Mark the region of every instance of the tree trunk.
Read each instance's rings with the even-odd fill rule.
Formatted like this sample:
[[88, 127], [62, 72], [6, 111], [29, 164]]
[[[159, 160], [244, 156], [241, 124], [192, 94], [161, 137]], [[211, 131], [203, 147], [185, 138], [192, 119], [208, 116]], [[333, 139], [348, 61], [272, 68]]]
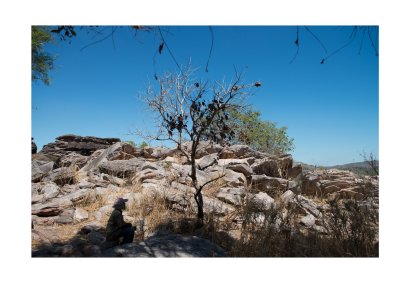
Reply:
[[197, 215], [201, 225], [203, 224], [204, 215], [203, 206], [203, 199], [202, 195], [201, 190], [198, 185], [197, 179], [197, 175], [195, 157], [196, 152], [197, 148], [197, 141], [196, 141], [192, 143], [191, 160], [191, 174], [192, 184], [196, 190], [196, 192], [194, 195], [195, 200], [197, 205]]
[[195, 199], [198, 209], [197, 215], [199, 220], [203, 223], [204, 217], [203, 203], [203, 199], [201, 191], [197, 191], [195, 195]]
[[177, 149], [180, 150], [181, 150], [182, 138], [182, 133], [180, 130], [178, 133], [178, 142]]

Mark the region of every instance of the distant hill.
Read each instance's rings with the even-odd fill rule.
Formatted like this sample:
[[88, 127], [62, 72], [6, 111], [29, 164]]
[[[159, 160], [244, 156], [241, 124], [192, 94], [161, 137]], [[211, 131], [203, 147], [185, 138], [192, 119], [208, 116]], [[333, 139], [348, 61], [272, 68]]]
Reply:
[[[308, 171], [318, 169], [334, 169], [345, 170], [353, 172], [357, 174], [364, 175], [375, 175], [375, 174], [369, 164], [365, 161], [361, 162], [358, 162], [332, 166], [317, 166], [311, 165], [301, 162], [294, 162], [302, 165], [304, 171]], [[379, 162], [377, 159], [377, 163], [379, 169]]]

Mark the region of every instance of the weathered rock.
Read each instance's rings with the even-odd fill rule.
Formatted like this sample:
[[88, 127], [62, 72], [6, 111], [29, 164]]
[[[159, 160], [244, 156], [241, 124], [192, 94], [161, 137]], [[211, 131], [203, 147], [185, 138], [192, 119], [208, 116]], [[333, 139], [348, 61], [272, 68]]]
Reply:
[[49, 201], [45, 203], [39, 203], [31, 205], [32, 215], [42, 215], [44, 216], [49, 213], [54, 215], [58, 215], [61, 211], [65, 209], [73, 206], [73, 202], [70, 199], [62, 197], [63, 198], [54, 198]]
[[284, 179], [281, 178], [271, 177], [264, 175], [252, 175], [252, 179], [251, 188], [252, 191], [257, 191], [270, 192], [283, 191], [287, 189], [288, 187], [288, 181]]
[[358, 192], [350, 188], [348, 189], [340, 189], [342, 190], [338, 191], [338, 194], [340, 198], [351, 199], [361, 200], [365, 197], [364, 194]]
[[268, 195], [269, 194], [262, 192], [260, 192], [256, 194], [250, 194], [248, 195], [249, 201], [253, 202], [259, 209], [263, 210], [267, 210], [273, 208], [275, 202], [273, 198]]
[[49, 172], [53, 170], [54, 166], [55, 163], [52, 161], [46, 161], [34, 160], [32, 161], [31, 174], [31, 181], [34, 182], [38, 182]]
[[301, 188], [299, 182], [295, 180], [296, 181], [288, 181], [288, 190], [290, 190], [296, 193], [300, 193], [301, 192]]
[[85, 225], [80, 229], [79, 234], [88, 234], [94, 231], [96, 232], [102, 230], [104, 227], [98, 222], [92, 222]]
[[45, 197], [42, 195], [37, 194], [33, 194], [31, 197], [31, 204], [41, 203], [41, 202], [45, 201]]
[[225, 167], [233, 165], [242, 164], [249, 165], [248, 160], [250, 159], [219, 159], [218, 161], [218, 165], [222, 167]]
[[220, 158], [223, 159], [234, 159], [236, 158], [241, 159], [251, 157], [260, 158], [266, 155], [262, 153], [254, 150], [249, 147], [250, 146], [244, 145], [233, 145], [227, 148], [224, 148], [220, 154]]
[[71, 193], [75, 192], [80, 188], [75, 184], [67, 184], [63, 186], [62, 186], [60, 190], [60, 195], [67, 195]]
[[173, 181], [171, 184], [171, 188], [173, 188], [179, 191], [187, 193], [191, 193], [191, 194], [195, 193], [195, 189], [193, 187], [183, 184]]
[[297, 164], [295, 165], [291, 168], [288, 169], [288, 179], [291, 180], [295, 179], [296, 178], [300, 175], [302, 174], [303, 168], [302, 170], [302, 166], [301, 164]]
[[278, 177], [280, 178], [281, 176], [279, 172], [279, 165], [277, 160], [270, 157], [266, 157], [255, 161], [251, 166], [252, 169], [255, 174], [260, 175], [266, 174], [264, 175], [268, 176], [273, 177]]
[[245, 195], [245, 191], [244, 188], [239, 188], [223, 187], [225, 188], [221, 188], [216, 196], [218, 199], [224, 202], [235, 205], [235, 206], [239, 206], [242, 204], [242, 200]]
[[163, 196], [168, 203], [171, 208], [176, 209], [180, 211], [186, 211], [188, 208], [193, 207], [194, 198], [193, 200], [193, 194], [190, 189], [186, 191], [171, 189], [167, 189], [163, 191]]
[[301, 218], [300, 223], [301, 224], [309, 228], [310, 228], [315, 225], [315, 217], [311, 214], [309, 214]]
[[83, 255], [86, 257], [97, 257], [101, 255], [101, 250], [99, 246], [95, 245], [88, 244], [90, 245], [84, 245], [83, 250]]
[[198, 169], [203, 170], [204, 170], [207, 168], [216, 164], [218, 164], [218, 160], [219, 158], [217, 153], [212, 153], [214, 154], [207, 155], [197, 160], [196, 161], [196, 162]]
[[89, 156], [95, 151], [99, 149], [104, 149], [117, 142], [120, 142], [120, 139], [114, 138], [105, 138], [91, 137], [89, 136], [85, 137], [73, 135], [65, 135], [56, 138], [56, 142], [45, 145], [40, 153], [51, 154], [57, 155], [61, 157], [71, 152], [76, 152], [84, 156]]
[[81, 181], [77, 184], [77, 187], [80, 189], [91, 189], [95, 187], [96, 185], [94, 183], [86, 181], [87, 180], [83, 180]]
[[31, 219], [34, 226], [35, 228], [37, 225], [44, 226], [51, 226], [55, 223], [55, 219], [59, 216], [51, 216], [53, 217], [45, 216], [41, 217], [37, 215], [32, 215]]
[[241, 173], [228, 169], [227, 169], [224, 171], [225, 175], [223, 178], [226, 183], [227, 186], [232, 187], [243, 187], [247, 186], [247, 181], [245, 175]]
[[36, 215], [42, 217], [56, 216], [60, 214], [61, 210], [59, 206], [57, 205], [51, 206], [53, 205], [48, 205], [41, 208], [42, 209], [32, 210], [31, 213], [32, 215]]
[[69, 224], [73, 223], [73, 218], [74, 217], [61, 215], [55, 219], [55, 222], [59, 224]]
[[203, 196], [204, 213], [209, 214], [211, 214], [217, 216], [225, 216], [229, 213], [231, 213], [235, 211], [234, 207], [216, 199], [205, 196]]
[[213, 244], [209, 241], [196, 236], [188, 236], [172, 234], [156, 234], [151, 236], [143, 242], [126, 244], [108, 249], [102, 252], [102, 256], [107, 257], [220, 257], [226, 255], [224, 251], [219, 247]]
[[100, 177], [103, 180], [101, 181], [105, 181], [105, 185], [107, 186], [110, 183], [117, 186], [123, 186], [125, 183], [124, 179], [113, 176], [111, 176], [107, 174], [102, 173]]
[[[210, 154], [219, 153], [223, 150], [222, 146], [218, 144], [214, 144], [209, 142], [201, 141], [203, 142], [199, 142], [195, 156], [196, 160]], [[182, 144], [182, 148], [190, 157], [191, 152], [192, 142], [186, 142]]]
[[285, 191], [280, 197], [280, 198], [285, 205], [286, 203], [286, 205], [292, 202], [293, 202], [296, 197], [296, 195], [293, 191], [289, 190]]
[[[141, 186], [142, 190], [142, 194], [145, 196], [149, 196], [153, 197], [161, 195], [162, 196], [164, 196], [167, 189], [167, 187], [159, 180], [153, 180], [157, 182], [154, 182], [148, 183], [149, 180], [145, 180], [145, 181]], [[152, 180], [150, 179], [150, 181], [154, 181]]]
[[122, 142], [118, 143], [116, 149], [112, 152], [110, 152], [106, 158], [110, 161], [117, 160], [126, 160], [134, 158], [137, 151], [134, 146], [128, 143]]
[[122, 178], [126, 178], [131, 177], [136, 173], [144, 162], [144, 159], [134, 158], [133, 159], [127, 160], [123, 160], [107, 161], [99, 165], [98, 167], [101, 173], [105, 173], [110, 175], [115, 176]]
[[60, 192], [60, 188], [56, 185], [53, 183], [47, 183], [41, 188], [41, 192], [42, 192], [45, 199], [50, 199], [56, 197]]
[[41, 184], [39, 183], [31, 183], [31, 193], [32, 195], [37, 194], [39, 194], [41, 190]]
[[90, 242], [91, 244], [100, 246], [101, 245], [105, 242], [106, 238], [104, 234], [97, 231], [92, 231], [87, 234], [87, 238]]
[[288, 179], [288, 175], [289, 171], [293, 166], [293, 160], [292, 155], [288, 154], [285, 154], [278, 156], [278, 165], [280, 177], [283, 178]]
[[231, 164], [227, 166], [227, 169], [233, 170], [233, 171], [241, 173], [245, 175], [245, 177], [248, 177], [252, 175], [253, 173], [253, 171], [249, 165], [242, 163], [244, 164]]
[[97, 153], [95, 157], [90, 159], [84, 167], [79, 171], [86, 172], [96, 170], [99, 166], [105, 162], [109, 161], [120, 160], [128, 160], [134, 158], [135, 149], [131, 144], [121, 142], [117, 142], [112, 145], [108, 147], [100, 152], [95, 152]]
[[63, 257], [70, 257], [74, 255], [75, 249], [72, 245], [68, 244], [69, 245], [64, 245], [58, 248], [61, 250], [57, 251], [55, 252], [58, 253]]
[[73, 216], [75, 221], [80, 222], [88, 219], [89, 215], [88, 211], [85, 210], [85, 209], [78, 207], [75, 210], [74, 216]]
[[113, 210], [113, 209], [112, 205], [107, 205], [103, 206], [97, 211], [100, 212], [102, 216], [105, 215], [107, 216], [111, 214]]
[[82, 168], [86, 163], [89, 159], [89, 157], [88, 156], [84, 156], [76, 152], [70, 152], [60, 158], [59, 162], [59, 166], [62, 167], [76, 166], [78, 168]]
[[96, 194], [94, 190], [90, 189], [83, 189], [79, 190], [70, 194], [66, 195], [59, 199], [63, 199], [72, 202], [74, 205], [82, 203], [88, 204], [94, 202], [96, 198]]
[[176, 150], [163, 147], [153, 147], [147, 146], [143, 148], [142, 148], [139, 154], [135, 154], [135, 156], [139, 157], [143, 157], [147, 159], [155, 159], [157, 160], [164, 159], [169, 156], [174, 156], [174, 155], [176, 152]]
[[[331, 169], [327, 170], [316, 170], [308, 172], [302, 177], [302, 193], [309, 195], [326, 197], [330, 194], [337, 193], [336, 195], [341, 198], [351, 198], [355, 197], [361, 198], [364, 191], [367, 187], [371, 191], [378, 192], [378, 182], [370, 183], [367, 184], [360, 179], [352, 172], [335, 169]], [[349, 190], [349, 194], [345, 192]], [[338, 193], [342, 191], [345, 193]]]
[[305, 209], [314, 216], [317, 217], [321, 217], [322, 215], [318, 208], [318, 205], [314, 202], [301, 195], [298, 195], [296, 199], [296, 201], [299, 205]]
[[55, 183], [59, 185], [71, 184], [75, 182], [75, 174], [73, 170], [69, 167], [63, 167], [54, 170], [48, 173], [48, 174], [44, 179], [44, 181], [48, 182], [50, 181]]

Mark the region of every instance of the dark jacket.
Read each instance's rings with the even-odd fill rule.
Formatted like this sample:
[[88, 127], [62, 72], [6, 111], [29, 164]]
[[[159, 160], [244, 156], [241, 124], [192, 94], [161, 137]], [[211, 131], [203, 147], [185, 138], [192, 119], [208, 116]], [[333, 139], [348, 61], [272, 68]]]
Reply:
[[114, 209], [108, 221], [106, 228], [106, 240], [109, 241], [115, 241], [119, 239], [121, 229], [133, 226], [129, 223], [126, 223], [123, 218], [122, 211], [117, 209]]
[[37, 152], [37, 144], [36, 146], [35, 142], [32, 141], [31, 143], [32, 145], [32, 154], [36, 154]]

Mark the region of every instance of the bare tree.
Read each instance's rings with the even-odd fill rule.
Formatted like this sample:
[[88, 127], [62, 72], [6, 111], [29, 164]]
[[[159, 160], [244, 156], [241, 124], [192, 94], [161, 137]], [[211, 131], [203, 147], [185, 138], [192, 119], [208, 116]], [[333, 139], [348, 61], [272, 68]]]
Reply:
[[364, 152], [360, 155], [363, 157], [364, 161], [368, 165], [370, 173], [372, 173], [372, 175], [379, 175], [379, 162], [376, 158], [372, 152], [369, 155], [369, 156]]
[[[229, 117], [228, 109], [237, 108], [241, 107], [240, 102], [251, 93], [247, 91], [253, 87], [258, 87], [262, 85], [258, 82], [250, 84], [243, 84], [241, 74], [236, 73], [235, 78], [229, 83], [223, 82], [217, 82], [211, 86], [206, 82], [198, 81], [193, 80], [193, 71], [189, 64], [181, 73], [175, 74], [167, 74], [158, 80], [158, 88], [149, 87], [147, 91], [147, 102], [151, 110], [158, 114], [160, 125], [158, 133], [153, 139], [161, 141], [172, 141], [177, 144], [177, 148], [187, 159], [191, 167], [190, 177], [195, 191], [194, 198], [196, 202], [198, 210], [197, 215], [202, 224], [204, 216], [202, 191], [205, 186], [221, 178], [221, 175], [202, 184], [198, 183], [196, 170], [196, 155], [201, 141], [207, 141], [220, 143], [231, 140], [235, 134], [233, 130], [227, 124]], [[182, 142], [184, 139], [190, 141], [189, 148], [182, 148]]]
[[[158, 83], [158, 89], [155, 89], [151, 86], [148, 87], [145, 99], [151, 110], [152, 110], [159, 114], [160, 122], [159, 132], [155, 140], [173, 140], [177, 145], [178, 150], [181, 150], [183, 127], [183, 122], [187, 117], [189, 109], [189, 100], [197, 85], [191, 78], [194, 71], [190, 67], [190, 63], [188, 66], [181, 72], [177, 74], [168, 73], [157, 79]], [[176, 130], [176, 138], [174, 134]]]

